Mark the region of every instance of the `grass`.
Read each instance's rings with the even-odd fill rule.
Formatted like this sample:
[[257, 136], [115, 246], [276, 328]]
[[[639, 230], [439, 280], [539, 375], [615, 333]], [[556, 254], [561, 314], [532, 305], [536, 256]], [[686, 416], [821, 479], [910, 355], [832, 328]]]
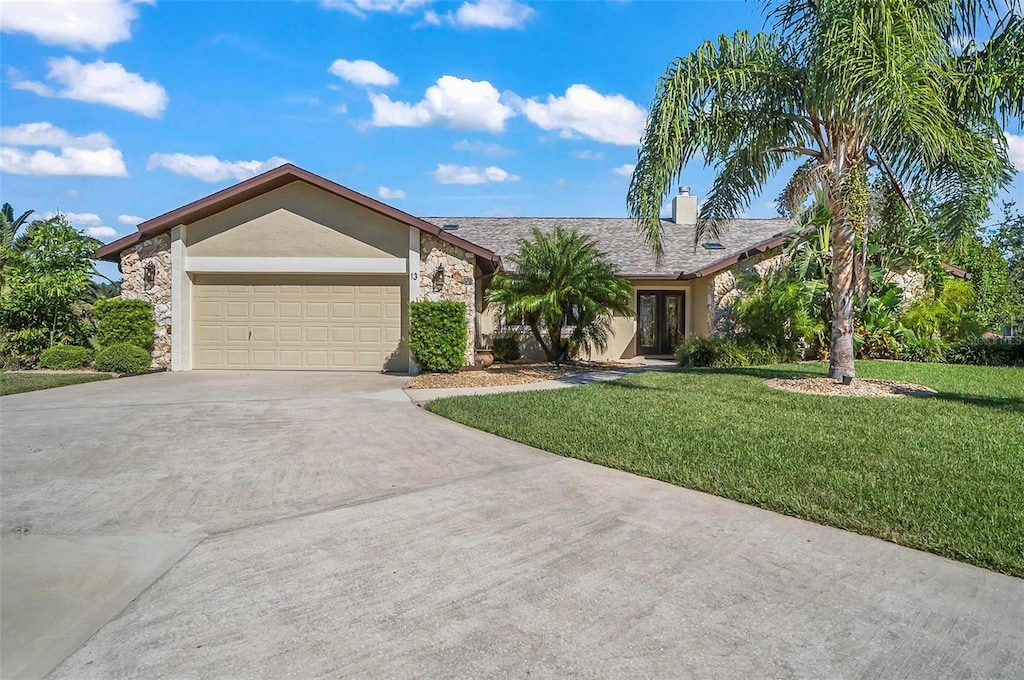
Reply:
[[19, 393], [46, 389], [81, 383], [92, 382], [111, 378], [111, 374], [103, 373], [18, 373], [0, 372], [0, 396]]
[[768, 377], [825, 374], [824, 363], [741, 369], [695, 369], [642, 374], [619, 381], [561, 390], [445, 399], [428, 404], [428, 409], [445, 417], [538, 448], [698, 490], [805, 519], [869, 535], [1024, 578], [1024, 369], [858, 361], [860, 377], [886, 378], [928, 385], [940, 393], [930, 398], [844, 398], [789, 393], [767, 388], [762, 381]]

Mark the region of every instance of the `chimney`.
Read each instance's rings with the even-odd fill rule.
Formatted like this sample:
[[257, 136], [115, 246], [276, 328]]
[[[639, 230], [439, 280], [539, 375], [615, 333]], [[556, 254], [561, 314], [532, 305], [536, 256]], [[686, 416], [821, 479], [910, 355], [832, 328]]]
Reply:
[[687, 225], [691, 226], [696, 225], [697, 219], [697, 197], [692, 195], [688, 186], [679, 187], [679, 194], [672, 199], [672, 222], [682, 225]]

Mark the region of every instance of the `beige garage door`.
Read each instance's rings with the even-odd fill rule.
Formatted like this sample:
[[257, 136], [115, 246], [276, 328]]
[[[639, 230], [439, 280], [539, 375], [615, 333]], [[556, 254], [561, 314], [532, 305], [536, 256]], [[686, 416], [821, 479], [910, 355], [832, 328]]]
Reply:
[[198, 369], [281, 369], [304, 370], [407, 370], [407, 354], [402, 347], [403, 277], [303, 277], [224, 275], [206, 275], [195, 278], [193, 289], [193, 366]]

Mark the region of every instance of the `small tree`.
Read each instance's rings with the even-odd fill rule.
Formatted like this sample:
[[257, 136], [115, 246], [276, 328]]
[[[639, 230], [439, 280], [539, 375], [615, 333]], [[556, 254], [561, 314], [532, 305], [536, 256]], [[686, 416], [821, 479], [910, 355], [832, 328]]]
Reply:
[[79, 302], [90, 288], [94, 268], [90, 258], [100, 243], [73, 228], [61, 214], [50, 219], [33, 222], [24, 235], [23, 245], [12, 254], [7, 266], [5, 290], [0, 298], [0, 327], [9, 350], [21, 356], [31, 356], [54, 344], [84, 344], [87, 336], [83, 322], [88, 310]]
[[630, 314], [633, 289], [627, 280], [619, 275], [591, 237], [578, 232], [557, 227], [553, 232], [544, 232], [534, 227], [531, 239], [519, 239], [516, 251], [505, 259], [510, 267], [495, 276], [487, 293], [487, 301], [502, 306], [506, 318], [523, 318], [548, 360], [558, 363], [582, 351], [602, 351], [606, 348], [612, 314]]

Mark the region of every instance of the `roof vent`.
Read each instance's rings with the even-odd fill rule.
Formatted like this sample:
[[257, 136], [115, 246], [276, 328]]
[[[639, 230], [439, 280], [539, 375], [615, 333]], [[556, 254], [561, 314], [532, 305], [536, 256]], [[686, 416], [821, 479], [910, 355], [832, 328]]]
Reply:
[[453, 231], [459, 229], [459, 225], [454, 223], [447, 223], [442, 225], [442, 229], [446, 231]]
[[701, 244], [704, 249], [711, 250], [722, 250], [726, 248], [722, 243], [718, 242], [705, 242]]

